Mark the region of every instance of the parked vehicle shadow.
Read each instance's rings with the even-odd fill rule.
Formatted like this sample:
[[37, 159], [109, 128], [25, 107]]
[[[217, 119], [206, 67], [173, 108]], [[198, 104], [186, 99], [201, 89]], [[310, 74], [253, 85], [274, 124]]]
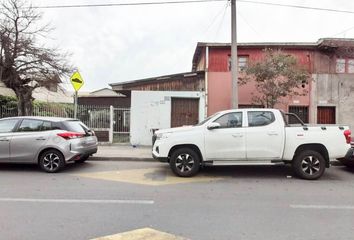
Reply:
[[[9, 163], [0, 163], [0, 172], [6, 172], [4, 171], [11, 172], [36, 172], [50, 175], [50, 173], [45, 173], [45, 172], [41, 170], [39, 166], [35, 164], [29, 164]], [[57, 173], [52, 174], [69, 173], [85, 170], [92, 168], [94, 168], [94, 164], [92, 163], [86, 162], [84, 163], [70, 163], [65, 166], [62, 170]]]
[[[280, 165], [278, 166], [206, 166], [201, 169], [200, 174], [205, 176], [222, 177], [230, 177], [240, 179], [294, 179], [303, 180], [295, 176], [291, 166], [289, 165]], [[321, 177], [321, 180], [341, 180], [335, 175], [328, 171]]]
[[41, 171], [38, 165], [32, 164], [26, 164], [4, 163], [0, 163], [0, 172], [9, 171], [15, 171], [34, 172], [39, 172]]
[[209, 176], [218, 177], [246, 178], [283, 178], [288, 176], [292, 177], [293, 173], [291, 167], [287, 166], [206, 166], [201, 169], [200, 174]]
[[354, 174], [354, 167], [350, 167], [342, 166], [337, 168], [341, 169], [340, 170], [345, 172], [352, 173]]

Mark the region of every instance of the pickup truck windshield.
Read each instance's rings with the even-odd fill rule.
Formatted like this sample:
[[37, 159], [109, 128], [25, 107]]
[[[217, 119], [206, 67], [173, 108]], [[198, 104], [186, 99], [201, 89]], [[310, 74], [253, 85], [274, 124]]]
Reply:
[[204, 124], [205, 123], [218, 114], [219, 113], [216, 113], [208, 117], [199, 123], [194, 126], [200, 126]]

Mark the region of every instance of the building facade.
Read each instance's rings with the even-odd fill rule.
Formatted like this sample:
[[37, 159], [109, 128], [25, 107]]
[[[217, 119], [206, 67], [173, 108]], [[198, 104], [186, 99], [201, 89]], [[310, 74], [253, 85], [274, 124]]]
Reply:
[[[296, 57], [300, 65], [309, 72], [310, 79], [303, 89], [308, 93], [304, 96], [284, 97], [275, 107], [288, 112], [296, 113], [305, 123], [320, 124], [347, 124], [354, 130], [354, 39], [332, 38], [325, 38], [313, 43], [238, 43], [238, 64], [239, 70], [246, 67], [253, 62], [261, 61], [265, 53], [265, 49], [281, 50]], [[219, 111], [231, 108], [231, 73], [230, 69], [231, 47], [230, 43], [198, 43], [193, 58], [191, 72], [126, 82], [111, 84], [112, 89], [128, 96], [131, 90], [155, 91], [201, 91], [205, 93], [205, 112], [207, 116]], [[239, 107], [254, 107], [253, 96], [257, 94], [254, 80], [238, 87]]]
[[[303, 121], [308, 123], [339, 124], [347, 124], [354, 128], [354, 108], [353, 104], [354, 100], [354, 39], [321, 39], [315, 43], [243, 43], [238, 45], [238, 67], [241, 69], [251, 63], [256, 61], [260, 61], [264, 55], [264, 49], [280, 50], [296, 57], [298, 61], [309, 73], [311, 78], [305, 88], [307, 92], [306, 96], [299, 96], [284, 98], [276, 107], [285, 111], [296, 113], [301, 117]], [[220, 110], [230, 109], [231, 105], [231, 77], [230, 66], [231, 48], [230, 44], [216, 43], [198, 43], [193, 59], [193, 71], [205, 71], [206, 96], [207, 102], [208, 116]], [[252, 81], [244, 85], [239, 86], [238, 93], [240, 107], [250, 107], [254, 106], [252, 96], [256, 94], [255, 83]]]

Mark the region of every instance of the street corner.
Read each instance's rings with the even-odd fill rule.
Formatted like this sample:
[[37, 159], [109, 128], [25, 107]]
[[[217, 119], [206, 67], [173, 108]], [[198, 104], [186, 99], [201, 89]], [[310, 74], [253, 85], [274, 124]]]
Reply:
[[188, 239], [174, 235], [169, 233], [158, 231], [154, 229], [150, 228], [144, 228], [131, 231], [116, 234], [102, 237], [100, 237], [90, 240], [188, 240]]
[[90, 173], [78, 174], [76, 176], [94, 179], [101, 180], [113, 181], [145, 185], [158, 186], [176, 184], [180, 184], [200, 182], [207, 182], [220, 180], [226, 177], [219, 177], [210, 175], [206, 175], [200, 174], [194, 177], [188, 178], [177, 177], [173, 174], [169, 168], [165, 167], [157, 167], [155, 168], [134, 169], [115, 171], [93, 172]]

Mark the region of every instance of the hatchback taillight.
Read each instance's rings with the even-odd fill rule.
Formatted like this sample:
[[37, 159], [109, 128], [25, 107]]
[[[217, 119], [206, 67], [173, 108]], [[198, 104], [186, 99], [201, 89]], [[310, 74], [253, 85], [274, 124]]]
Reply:
[[84, 137], [84, 134], [75, 132], [65, 132], [63, 133], [58, 133], [57, 135], [67, 140], [71, 139], [75, 139]]
[[351, 131], [349, 130], [345, 130], [344, 133], [344, 135], [346, 139], [346, 143], [349, 144], [351, 143]]

